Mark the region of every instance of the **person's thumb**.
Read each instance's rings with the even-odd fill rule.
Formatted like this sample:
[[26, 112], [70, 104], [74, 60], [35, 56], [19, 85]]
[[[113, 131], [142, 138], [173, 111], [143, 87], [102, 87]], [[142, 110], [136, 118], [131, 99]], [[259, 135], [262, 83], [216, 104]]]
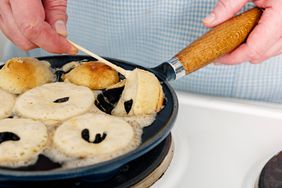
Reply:
[[44, 8], [45, 10], [46, 20], [53, 28], [59, 34], [66, 37], [67, 35], [66, 23], [67, 21], [67, 15], [66, 11], [67, 7], [67, 0], [43, 0]]
[[217, 25], [234, 16], [248, 1], [249, 0], [219, 0], [215, 7], [207, 17], [203, 19], [203, 23], [208, 27], [213, 27]]

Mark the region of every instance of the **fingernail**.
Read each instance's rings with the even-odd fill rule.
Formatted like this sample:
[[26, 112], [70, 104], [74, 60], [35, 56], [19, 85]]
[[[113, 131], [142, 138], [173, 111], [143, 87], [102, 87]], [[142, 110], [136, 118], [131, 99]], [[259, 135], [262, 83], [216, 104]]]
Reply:
[[55, 29], [57, 33], [65, 37], [67, 36], [67, 31], [65, 23], [63, 20], [57, 20], [55, 23]]
[[210, 13], [207, 17], [203, 19], [203, 22], [208, 24], [212, 23], [215, 19], [216, 17], [214, 13]]

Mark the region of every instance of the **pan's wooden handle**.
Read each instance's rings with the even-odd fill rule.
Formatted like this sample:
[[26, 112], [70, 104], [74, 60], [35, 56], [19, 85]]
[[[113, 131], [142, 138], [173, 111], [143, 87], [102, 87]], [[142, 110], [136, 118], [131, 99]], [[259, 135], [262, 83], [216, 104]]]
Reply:
[[245, 41], [249, 34], [258, 22], [262, 13], [262, 10], [258, 8], [254, 8], [248, 11], [247, 11], [242, 14], [235, 17], [217, 26], [189, 45], [184, 49], [176, 55], [177, 58], [184, 67], [187, 75], [188, 74], [195, 71], [207, 65], [212, 62], [219, 57], [232, 51], [241, 44]]

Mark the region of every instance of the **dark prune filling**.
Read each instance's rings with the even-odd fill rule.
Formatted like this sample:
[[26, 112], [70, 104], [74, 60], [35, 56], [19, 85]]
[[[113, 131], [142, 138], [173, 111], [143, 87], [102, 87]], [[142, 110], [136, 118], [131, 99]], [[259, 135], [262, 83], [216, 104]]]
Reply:
[[108, 103], [105, 99], [103, 95], [99, 94], [97, 97], [97, 100], [96, 98], [95, 103], [96, 107], [102, 111], [108, 114], [112, 114], [111, 113], [114, 108], [114, 105], [110, 103]]
[[57, 82], [63, 82], [63, 78], [62, 80], [63, 75], [68, 73], [75, 68], [71, 68], [67, 71], [60, 70], [60, 69], [55, 71], [56, 81]]
[[112, 111], [118, 102], [121, 96], [122, 92], [124, 89], [124, 87], [119, 87], [121, 88], [115, 88], [102, 91], [97, 97], [97, 99], [95, 101], [95, 105], [102, 111], [108, 114], [111, 114]]
[[129, 113], [131, 109], [133, 104], [133, 100], [131, 99], [129, 100], [124, 102], [124, 106], [125, 110], [127, 113], [128, 114]]
[[10, 132], [0, 132], [0, 144], [6, 141], [19, 141], [20, 139], [20, 138], [17, 134]]
[[107, 135], [104, 131], [102, 135], [99, 133], [95, 135], [95, 138], [93, 142], [90, 141], [90, 136], [89, 129], [84, 129], [83, 131], [82, 129], [81, 136], [82, 138], [89, 143], [98, 144], [102, 142], [106, 137]]
[[116, 104], [119, 100], [121, 96], [122, 92], [124, 89], [124, 87], [119, 87], [121, 88], [115, 88], [106, 90], [103, 92], [102, 93], [102, 94], [108, 102], [112, 104]]
[[69, 99], [69, 97], [62, 97], [64, 98], [55, 99], [57, 100], [53, 101], [55, 103], [63, 103], [68, 101]]
[[56, 82], [63, 82], [62, 76], [66, 73], [62, 70], [57, 70], [56, 72], [55, 70]]

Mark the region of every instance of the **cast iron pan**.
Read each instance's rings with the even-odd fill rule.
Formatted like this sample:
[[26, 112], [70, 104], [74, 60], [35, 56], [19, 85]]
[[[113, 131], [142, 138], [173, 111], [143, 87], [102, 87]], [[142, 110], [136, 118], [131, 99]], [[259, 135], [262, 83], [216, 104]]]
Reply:
[[[173, 80], [186, 75], [197, 70], [202, 67], [206, 66], [214, 60], [223, 55], [230, 52], [240, 45], [247, 37], [260, 18], [262, 12], [259, 8], [255, 8], [235, 17], [216, 27], [191, 44], [180, 52], [172, 59], [154, 68], [147, 68], [123, 61], [107, 58], [111, 62], [128, 70], [139, 68], [153, 72], [161, 82], [164, 92], [166, 100], [165, 107], [157, 114], [155, 122], [150, 126], [144, 129], [141, 145], [135, 150], [114, 159], [94, 165], [70, 169], [65, 169], [59, 168], [52, 170], [37, 170], [42, 168], [33, 167], [32, 170], [24, 168], [12, 170], [10, 169], [0, 169], [0, 180], [15, 180], [38, 181], [63, 179], [79, 177], [87, 178], [96, 181], [100, 181], [113, 175], [121, 166], [134, 159], [146, 153], [166, 138], [170, 131], [176, 118], [178, 109], [178, 103], [176, 95], [174, 91], [168, 83], [168, 81]], [[50, 62], [54, 68], [59, 67], [71, 61], [92, 60], [96, 60], [88, 56], [50, 56], [48, 57], [39, 57], [40, 60], [46, 60]], [[43, 159], [42, 166], [46, 165]]]
[[[156, 119], [152, 125], [148, 127], [143, 129], [142, 144], [135, 150], [122, 156], [109, 161], [104, 162], [96, 165], [92, 165], [84, 167], [64, 170], [60, 168], [52, 170], [44, 171], [40, 170], [40, 172], [35, 169], [43, 169], [45, 164], [40, 164], [36, 167], [31, 167], [34, 169], [30, 171], [31, 168], [24, 168], [19, 171], [4, 170], [0, 170], [0, 178], [7, 178], [17, 180], [21, 179], [24, 180], [50, 180], [66, 178], [70, 178], [82, 176], [87, 176], [91, 175], [91, 179], [95, 179], [100, 180], [111, 176], [114, 171], [124, 164], [142, 155], [147, 152], [158, 144], [164, 139], [165, 139], [170, 132], [176, 117], [178, 109], [178, 103], [175, 92], [173, 90], [166, 82], [162, 82], [163, 89], [166, 97], [166, 101], [170, 101], [165, 106], [158, 114]], [[38, 60], [45, 60], [51, 63], [53, 68], [60, 68], [65, 64], [72, 61], [92, 61], [97, 59], [87, 56], [51, 56], [47, 57], [39, 57]], [[108, 58], [106, 59], [128, 70], [131, 70], [137, 67], [144, 69], [143, 67], [128, 63], [123, 61]], [[150, 69], [146, 69], [146, 70], [150, 71]]]

